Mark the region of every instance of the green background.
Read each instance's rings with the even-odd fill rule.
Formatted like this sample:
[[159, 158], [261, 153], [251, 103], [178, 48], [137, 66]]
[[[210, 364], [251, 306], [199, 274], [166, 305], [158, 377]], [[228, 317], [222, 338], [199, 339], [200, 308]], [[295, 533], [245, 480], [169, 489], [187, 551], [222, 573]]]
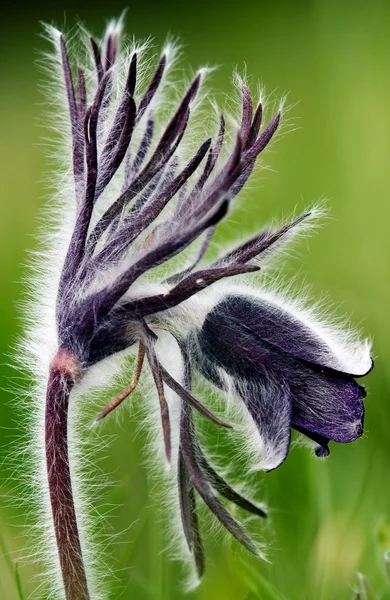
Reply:
[[[294, 105], [288, 116], [297, 129], [280, 139], [265, 159], [270, 167], [248, 190], [234, 220], [243, 232], [259, 228], [272, 217], [281, 217], [326, 196], [332, 214], [319, 234], [302, 244], [286, 271], [311, 283], [317, 296], [325, 293], [374, 340], [375, 369], [368, 379], [366, 434], [357, 444], [333, 446], [330, 457], [324, 462], [315, 459], [308, 449], [294, 448], [283, 467], [258, 480], [260, 493], [272, 509], [272, 519], [261, 535], [269, 545], [270, 565], [252, 559], [228, 541], [208, 539], [209, 569], [204, 583], [187, 597], [191, 600], [243, 600], [284, 598], [294, 600], [346, 600], [352, 597], [358, 571], [363, 572], [378, 591], [387, 588], [382, 554], [390, 547], [390, 413], [389, 402], [390, 350], [389, 205], [390, 179], [390, 4], [385, 1], [247, 1], [235, 2], [134, 2], [127, 12], [126, 31], [138, 37], [152, 36], [160, 44], [168, 33], [179, 35], [184, 45], [186, 64], [193, 68], [206, 63], [221, 65], [211, 79], [213, 87], [231, 93], [230, 76], [235, 65], [241, 70], [245, 63], [254, 85], [261, 80], [277, 97], [289, 92], [288, 103]], [[3, 550], [0, 554], [0, 599], [18, 599], [15, 567], [17, 563], [25, 598], [37, 587], [34, 564], [23, 561], [26, 533], [34, 524], [18, 485], [24, 462], [15, 471], [8, 461], [9, 446], [18, 448], [21, 432], [16, 414], [14, 389], [23, 383], [10, 365], [8, 354], [20, 331], [16, 301], [20, 298], [27, 251], [34, 248], [38, 214], [47, 194], [43, 181], [50, 167], [42, 145], [44, 115], [37, 83], [42, 78], [35, 65], [36, 51], [48, 47], [40, 37], [40, 20], [72, 26], [78, 16], [99, 36], [107, 18], [120, 14], [124, 4], [85, 1], [82, 5], [12, 5], [2, 15], [0, 75], [0, 254], [1, 258], [0, 343], [4, 358], [1, 365], [0, 474], [0, 528]], [[118, 483], [105, 490], [107, 505], [115, 505], [107, 526], [118, 542], [109, 548], [118, 581], [112, 580], [111, 598], [150, 600], [177, 600], [185, 597], [181, 584], [182, 569], [165, 554], [164, 524], [156, 509], [155, 481], [145, 463], [146, 442], [133, 422], [122, 420], [119, 429], [113, 420], [106, 430], [117, 436], [99, 464]], [[222, 236], [238, 235], [232, 224], [223, 225]]]

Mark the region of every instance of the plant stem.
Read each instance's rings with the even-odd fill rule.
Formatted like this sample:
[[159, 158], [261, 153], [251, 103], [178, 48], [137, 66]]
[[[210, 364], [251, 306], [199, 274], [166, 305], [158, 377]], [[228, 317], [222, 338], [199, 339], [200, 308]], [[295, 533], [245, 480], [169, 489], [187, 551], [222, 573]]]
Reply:
[[71, 390], [80, 373], [77, 359], [71, 352], [60, 349], [52, 363], [50, 370], [46, 398], [45, 429], [46, 463], [51, 507], [59, 560], [62, 574], [66, 600], [89, 600], [89, 596], [85, 571], [82, 555], [73, 496], [69, 464], [68, 447], [68, 414], [69, 398]]

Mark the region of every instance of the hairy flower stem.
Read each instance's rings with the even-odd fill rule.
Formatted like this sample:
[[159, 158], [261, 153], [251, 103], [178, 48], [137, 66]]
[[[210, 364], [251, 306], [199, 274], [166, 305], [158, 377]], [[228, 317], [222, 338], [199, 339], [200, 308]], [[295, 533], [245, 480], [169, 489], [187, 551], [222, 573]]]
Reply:
[[68, 410], [70, 393], [75, 382], [80, 376], [79, 364], [75, 356], [68, 351], [60, 349], [53, 361], [50, 370], [46, 396], [45, 435], [46, 460], [49, 491], [58, 554], [62, 575], [66, 600], [89, 600], [89, 596], [86, 577], [82, 555], [73, 496], [68, 453]]

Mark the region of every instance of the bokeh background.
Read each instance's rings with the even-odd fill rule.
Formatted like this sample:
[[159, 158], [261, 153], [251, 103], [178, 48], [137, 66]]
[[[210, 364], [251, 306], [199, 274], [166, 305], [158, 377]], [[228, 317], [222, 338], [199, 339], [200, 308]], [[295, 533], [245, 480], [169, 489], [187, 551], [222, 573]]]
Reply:
[[[114, 507], [108, 533], [120, 535], [110, 551], [117, 579], [112, 581], [111, 598], [146, 600], [253, 600], [346, 600], [352, 598], [359, 571], [384, 598], [390, 598], [383, 556], [390, 547], [390, 408], [389, 404], [390, 350], [390, 232], [390, 3], [386, 0], [306, 0], [181, 2], [150, 0], [129, 5], [126, 21], [127, 31], [138, 37], [152, 36], [160, 44], [169, 32], [182, 38], [187, 64], [193, 68], [206, 63], [220, 65], [212, 77], [212, 86], [230, 94], [232, 68], [246, 65], [254, 86], [261, 80], [277, 97], [289, 92], [288, 101], [293, 106], [289, 114], [297, 130], [281, 138], [266, 157], [269, 167], [245, 195], [245, 202], [233, 216], [243, 231], [255, 229], [271, 218], [286, 215], [326, 196], [332, 217], [289, 263], [289, 274], [300, 273], [318, 295], [325, 293], [334, 301], [340, 314], [346, 313], [374, 339], [375, 369], [368, 379], [366, 434], [357, 444], [333, 446], [330, 457], [322, 463], [306, 449], [294, 448], [283, 467], [258, 480], [260, 493], [273, 509], [271, 521], [261, 534], [270, 546], [270, 564], [252, 559], [228, 541], [208, 539], [209, 569], [203, 585], [186, 597], [181, 586], [181, 567], [163, 551], [167, 544], [164, 524], [156, 507], [155, 482], [144, 463], [145, 439], [133, 422], [122, 421], [119, 430], [111, 423], [116, 437], [99, 466], [118, 482], [107, 491], [107, 504]], [[35, 565], [24, 561], [26, 534], [34, 524], [23, 499], [17, 486], [23, 462], [15, 472], [6, 458], [10, 444], [20, 444], [21, 431], [16, 415], [13, 388], [23, 383], [10, 365], [9, 352], [20, 332], [16, 301], [22, 296], [25, 253], [34, 248], [38, 214], [47, 194], [43, 181], [50, 163], [42, 147], [42, 99], [36, 83], [43, 78], [36, 67], [37, 50], [47, 49], [45, 41], [39, 37], [41, 20], [71, 27], [78, 16], [99, 36], [108, 17], [119, 15], [127, 4], [86, 0], [82, 3], [9, 3], [1, 9], [0, 64], [0, 265], [1, 273], [0, 324], [1, 375], [0, 464], [0, 600], [27, 598], [36, 590]], [[220, 234], [227, 239], [235, 228], [227, 223]], [[46, 598], [44, 589], [35, 597]]]

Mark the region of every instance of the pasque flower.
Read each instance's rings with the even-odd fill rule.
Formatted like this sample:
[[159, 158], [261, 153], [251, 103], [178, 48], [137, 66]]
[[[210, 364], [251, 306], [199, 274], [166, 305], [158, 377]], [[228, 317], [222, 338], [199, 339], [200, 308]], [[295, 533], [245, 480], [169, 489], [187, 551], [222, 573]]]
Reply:
[[[164, 123], [162, 113], [171, 111], [172, 95], [169, 77], [172, 48], [163, 53], [147, 81], [143, 64], [144, 47], [121, 50], [121, 23], [110, 24], [101, 44], [80, 34], [89, 47], [88, 58], [74, 68], [63, 35], [49, 27], [62, 77], [54, 84], [64, 90], [68, 107], [72, 162], [67, 171], [73, 178], [73, 190], [68, 191], [71, 231], [59, 229], [60, 238], [66, 238], [67, 250], [60, 262], [55, 311], [56, 349], [52, 358], [47, 381], [45, 431], [47, 482], [64, 592], [67, 600], [84, 600], [90, 597], [88, 571], [83, 555], [68, 456], [67, 419], [72, 390], [80, 384], [88, 371], [114, 355], [121, 361], [126, 350], [137, 347], [138, 356], [132, 383], [97, 415], [98, 422], [119, 406], [135, 389], [146, 362], [155, 384], [166, 460], [177, 473], [177, 489], [184, 535], [199, 576], [204, 572], [204, 559], [196, 509], [197, 493], [226, 529], [248, 549], [257, 554], [257, 546], [220, 500], [218, 495], [260, 517], [267, 516], [262, 508], [236, 492], [212, 467], [195, 432], [194, 410], [221, 427], [235, 427], [206, 408], [207, 398], [197, 399], [191, 390], [192, 375], [201, 376], [246, 406], [248, 417], [258, 430], [259, 468], [267, 470], [278, 467], [288, 454], [291, 427], [317, 442], [316, 455], [327, 456], [329, 440], [347, 443], [362, 435], [364, 389], [353, 380], [372, 368], [368, 345], [319, 322], [309, 312], [286, 300], [251, 286], [247, 276], [260, 270], [263, 259], [302, 229], [314, 214], [312, 210], [277, 228], [267, 229], [216, 260], [206, 263], [204, 258], [217, 224], [226, 216], [232, 202], [248, 180], [258, 158], [276, 133], [281, 117], [279, 111], [264, 125], [262, 103], [255, 105], [248, 87], [240, 80], [241, 114], [233, 136], [222, 114], [216, 128], [210, 126], [211, 135], [194, 150], [195, 124], [191, 113], [196, 113], [204, 72], [196, 74]], [[160, 354], [158, 343], [162, 335], [170, 341], [174, 365], [170, 368], [170, 356]], [[221, 280], [246, 275], [241, 287]], [[175, 410], [180, 412], [180, 419], [170, 419]], [[175, 393], [168, 403], [167, 390]], [[161, 266], [171, 267], [163, 275]], [[183, 255], [181, 270], [176, 266]]]
[[263, 468], [269, 470], [277, 467], [285, 460], [290, 444], [290, 429], [293, 428], [315, 441], [317, 456], [324, 457], [329, 454], [328, 441], [333, 440], [339, 442], [352, 442], [362, 435], [363, 428], [365, 388], [355, 381], [354, 377], [364, 376], [371, 368], [372, 362], [368, 355], [354, 364], [348, 362], [349, 356], [343, 356], [341, 348], [331, 346], [332, 342], [319, 332], [312, 323], [303, 322], [292, 312], [260, 297], [239, 294], [229, 295], [216, 305], [207, 315], [197, 337], [199, 351], [195, 351], [196, 363], [200, 371], [216, 385], [224, 389], [225, 385], [220, 375], [219, 369], [230, 376], [235, 393], [241, 397], [258, 428], [263, 441]]

